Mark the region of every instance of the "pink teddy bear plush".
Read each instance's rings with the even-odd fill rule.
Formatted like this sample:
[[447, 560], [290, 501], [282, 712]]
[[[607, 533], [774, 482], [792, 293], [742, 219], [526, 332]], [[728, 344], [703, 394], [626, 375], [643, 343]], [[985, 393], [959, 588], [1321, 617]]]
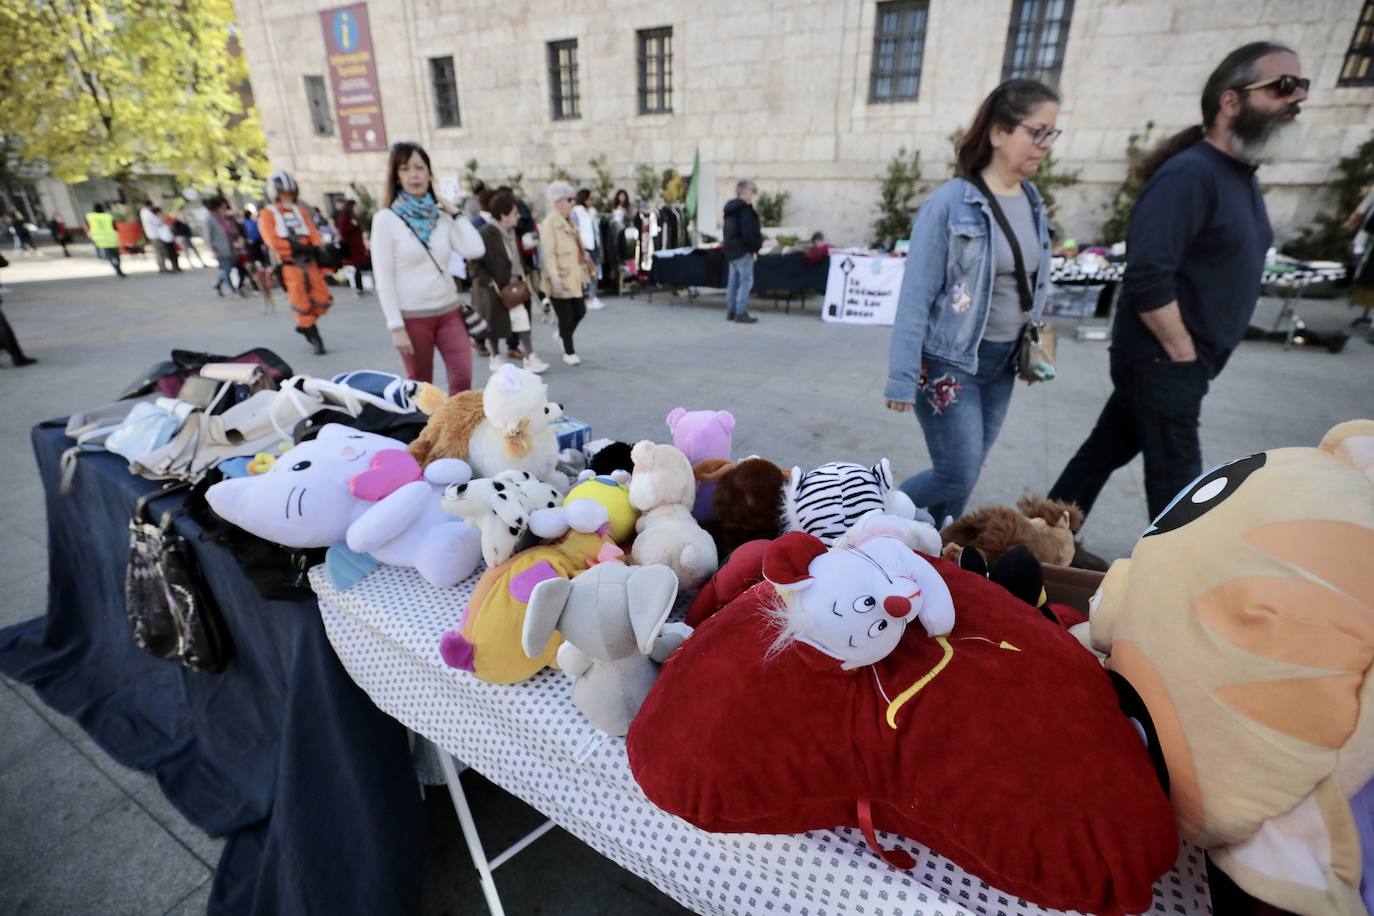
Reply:
[[[729, 459], [731, 455], [732, 435], [736, 419], [727, 411], [690, 411], [678, 406], [667, 415], [666, 422], [672, 434], [674, 446], [686, 455], [692, 465], [709, 458]], [[704, 482], [698, 485], [692, 512], [693, 517], [699, 522], [711, 521], [714, 517], [711, 500], [715, 482]]]

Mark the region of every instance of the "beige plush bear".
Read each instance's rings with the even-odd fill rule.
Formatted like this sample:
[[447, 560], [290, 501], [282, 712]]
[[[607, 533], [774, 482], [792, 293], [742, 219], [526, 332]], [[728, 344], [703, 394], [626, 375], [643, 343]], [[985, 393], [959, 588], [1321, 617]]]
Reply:
[[693, 517], [691, 511], [696, 494], [696, 484], [691, 464], [683, 453], [673, 446], [656, 444], [646, 440], [635, 445], [631, 453], [634, 468], [630, 484], [629, 502], [642, 513], [636, 525], [637, 535], [630, 554], [636, 565], [662, 564], [670, 567], [678, 578], [680, 587], [684, 592], [699, 587], [716, 571], [718, 564], [717, 549], [712, 539]]

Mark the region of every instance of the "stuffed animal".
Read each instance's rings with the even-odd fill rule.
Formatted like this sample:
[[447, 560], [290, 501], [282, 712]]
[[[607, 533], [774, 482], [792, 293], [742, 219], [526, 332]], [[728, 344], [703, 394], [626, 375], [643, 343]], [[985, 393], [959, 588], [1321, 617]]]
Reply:
[[1018, 502], [1019, 511], [1008, 506], [988, 506], [963, 515], [943, 528], [941, 535], [946, 545], [944, 556], [956, 562], [965, 546], [975, 546], [989, 567], [994, 566], [1007, 550], [1018, 544], [1025, 544], [1040, 562], [1067, 567], [1073, 558], [1075, 549], [1073, 532], [1082, 522], [1082, 513], [1074, 504], [1059, 502], [1028, 494]]
[[596, 476], [608, 477], [618, 471], [628, 472], [632, 470], [631, 445], [620, 441], [606, 441], [601, 446], [591, 453], [587, 465]]
[[1348, 800], [1374, 777], [1374, 430], [1374, 420], [1353, 420], [1330, 429], [1317, 448], [1280, 448], [1232, 461], [1204, 474], [1177, 496], [1136, 543], [1130, 558], [1113, 563], [1091, 605], [1088, 629], [1093, 647], [1107, 656], [1107, 667], [1132, 687], [1145, 711], [1139, 718], [1157, 762], [1166, 769], [1170, 798], [1183, 836], [1207, 848], [1214, 862], [1246, 892], [1278, 908], [1299, 913], [1366, 914], [1359, 888], [1371, 865]]
[[861, 545], [830, 550], [818, 539], [803, 532], [791, 532], [776, 540], [765, 556], [763, 573], [783, 600], [772, 609], [779, 631], [769, 652], [776, 653], [794, 640], [803, 642], [840, 661], [843, 671], [877, 663], [894, 649], [911, 621], [919, 620], [929, 637], [947, 636], [954, 625], [955, 610], [947, 586], [930, 565], [902, 542], [881, 536]]
[[706, 459], [695, 463], [693, 469], [699, 488], [708, 483], [714, 486], [712, 494], [712, 521], [705, 526], [715, 540], [720, 556], [724, 557], [746, 542], [758, 539], [772, 540], [784, 533], [783, 500], [787, 474], [775, 464], [762, 458], [752, 457], [738, 462], [717, 458]]
[[205, 491], [208, 504], [220, 517], [264, 539], [292, 548], [329, 547], [340, 544], [390, 565], [413, 567], [432, 585], [448, 588], [472, 574], [480, 559], [480, 536], [476, 530], [443, 512], [439, 496], [446, 485], [466, 483], [471, 473], [466, 463], [456, 458], [433, 462], [423, 472], [400, 441], [336, 424], [324, 425], [316, 439], [296, 445], [262, 474], [218, 482]]
[[598, 476], [583, 481], [570, 490], [567, 497], [567, 504], [571, 505], [575, 500], [590, 500], [605, 508], [611, 529], [611, 535], [617, 544], [626, 545], [634, 538], [639, 512], [630, 502], [629, 489], [626, 484], [612, 477]]
[[683, 590], [692, 590], [706, 581], [717, 569], [718, 556], [715, 544], [692, 516], [690, 510], [695, 494], [695, 482], [690, 464], [684, 454], [673, 446], [655, 444], [646, 440], [636, 444], [632, 451], [634, 468], [629, 487], [629, 501], [641, 514], [636, 524], [637, 534], [631, 552], [635, 563], [640, 566], [661, 563], [673, 569]]
[[[910, 626], [894, 641], [891, 634], [916, 610], [902, 545], [874, 538], [851, 550], [827, 550], [804, 534], [789, 534], [766, 548], [767, 575], [793, 595], [783, 598], [775, 585], [762, 581], [707, 618], [666, 662], [625, 738], [630, 770], [654, 805], [704, 830], [728, 833], [791, 834], [843, 825], [860, 828], [871, 849], [898, 869], [916, 864], [906, 850], [879, 847], [877, 830], [906, 836], [981, 878], [1008, 898], [1022, 897], [1042, 906], [1115, 916], [1150, 909], [1156, 880], [1173, 866], [1180, 848], [1168, 801], [1135, 729], [1121, 712], [1110, 678], [1073, 637], [997, 586], [940, 558], [910, 557], [943, 580], [953, 604], [953, 630], [933, 639], [925, 626]], [[780, 603], [795, 637], [778, 645]], [[918, 614], [934, 609], [936, 589], [923, 586]]]
[[833, 545], [855, 521], [875, 511], [933, 524], [933, 519], [923, 510], [918, 510], [906, 495], [894, 487], [890, 462], [884, 458], [870, 468], [850, 463], [832, 462], [805, 473], [794, 466], [784, 494], [784, 516], [788, 531], [804, 531], [818, 538], [828, 546]]
[[572, 578], [597, 563], [606, 547], [615, 547], [598, 534], [573, 531], [555, 543], [535, 547], [517, 554], [505, 563], [487, 569], [478, 582], [457, 629], [443, 634], [440, 644], [440, 655], [450, 667], [468, 671], [487, 683], [510, 684], [525, 680], [547, 666], [554, 667], [562, 636], [554, 632], [542, 648], [531, 657], [522, 649], [522, 635], [528, 602], [535, 587], [544, 580], [556, 577]]
[[[728, 459], [731, 453], [734, 418], [728, 411], [688, 411], [678, 406], [667, 415], [666, 422], [673, 439], [673, 445], [687, 456], [690, 463], [695, 464], [705, 459]], [[712, 494], [715, 485], [708, 481], [699, 485], [692, 510], [693, 516], [700, 522], [706, 522], [714, 517]]]
[[505, 363], [488, 381], [482, 392], [462, 392], [449, 398], [433, 415], [420, 435], [409, 447], [412, 455], [423, 464], [441, 457], [467, 458], [477, 477], [491, 477], [505, 470], [526, 470], [538, 478], [566, 489], [568, 480], [556, 471], [559, 454], [557, 438], [549, 423], [563, 414], [560, 406], [547, 400], [547, 388], [537, 375]]
[[594, 726], [612, 736], [624, 735], [657, 676], [660, 665], [692, 632], [684, 624], [665, 624], [678, 592], [678, 579], [672, 570], [662, 565], [627, 567], [622, 563], [604, 562], [572, 579], [551, 578], [536, 585], [530, 596], [523, 628], [523, 647], [528, 655], [538, 655], [557, 628], [564, 641], [557, 654], [558, 667], [573, 677], [573, 703]]
[[554, 487], [536, 479], [528, 471], [505, 471], [492, 478], [481, 478], [447, 487], [443, 495], [443, 509], [463, 518], [480, 532], [483, 558], [489, 568], [503, 563], [519, 550], [534, 546], [538, 541], [561, 537], [570, 529], [586, 532], [595, 532], [608, 523], [609, 515], [602, 505], [589, 500], [574, 500], [565, 504], [563, 495]]

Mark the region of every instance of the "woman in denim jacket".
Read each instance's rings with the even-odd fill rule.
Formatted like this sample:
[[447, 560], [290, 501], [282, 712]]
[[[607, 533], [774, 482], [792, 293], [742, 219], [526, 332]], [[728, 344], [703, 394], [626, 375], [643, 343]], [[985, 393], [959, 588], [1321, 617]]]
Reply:
[[[1053, 90], [1036, 81], [1019, 79], [1002, 83], [984, 100], [956, 152], [961, 175], [943, 185], [921, 206], [913, 222], [910, 247], [891, 342], [888, 378], [883, 392], [888, 408], [898, 412], [916, 411], [933, 467], [902, 482], [901, 489], [919, 506], [926, 507], [937, 520], [961, 514], [1004, 419], [1012, 392], [1021, 330], [1028, 320], [1040, 320], [1050, 280], [1049, 222], [1040, 196], [1030, 179], [1060, 132], [1055, 126], [1060, 101]], [[1034, 300], [1029, 316], [1021, 306], [1010, 243], [1019, 246]], [[986, 194], [964, 176], [979, 176], [996, 197], [1016, 237], [1009, 242], [994, 218]]]

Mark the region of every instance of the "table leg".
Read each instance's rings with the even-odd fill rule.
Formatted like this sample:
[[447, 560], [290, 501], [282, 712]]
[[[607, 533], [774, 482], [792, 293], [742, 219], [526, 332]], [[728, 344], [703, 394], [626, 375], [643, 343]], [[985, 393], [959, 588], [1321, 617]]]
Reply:
[[451, 755], [440, 748], [440, 762], [470, 855], [477, 870], [488, 908], [492, 916], [506, 916], [495, 884], [491, 867], [485, 855], [475, 823]]

